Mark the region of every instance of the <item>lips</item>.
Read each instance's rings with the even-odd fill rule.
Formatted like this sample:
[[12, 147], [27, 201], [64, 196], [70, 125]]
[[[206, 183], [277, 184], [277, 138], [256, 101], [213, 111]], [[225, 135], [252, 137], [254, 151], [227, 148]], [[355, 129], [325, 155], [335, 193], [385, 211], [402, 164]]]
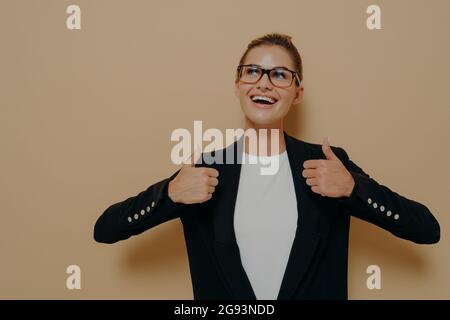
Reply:
[[271, 107], [278, 101], [276, 98], [268, 96], [260, 95], [252, 95], [251, 97], [250, 95], [250, 100], [259, 108], [261, 108], [266, 109]]

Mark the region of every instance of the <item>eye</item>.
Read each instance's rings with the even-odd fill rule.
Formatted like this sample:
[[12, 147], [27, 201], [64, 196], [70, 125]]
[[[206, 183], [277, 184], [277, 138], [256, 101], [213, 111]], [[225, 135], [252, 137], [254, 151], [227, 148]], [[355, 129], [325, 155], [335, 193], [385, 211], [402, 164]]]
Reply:
[[272, 77], [274, 77], [276, 79], [286, 79], [287, 77], [287, 71], [283, 69], [276, 69], [272, 71]]
[[244, 70], [244, 74], [246, 75], [253, 76], [258, 75], [260, 74], [260, 70], [256, 67], [248, 67]]

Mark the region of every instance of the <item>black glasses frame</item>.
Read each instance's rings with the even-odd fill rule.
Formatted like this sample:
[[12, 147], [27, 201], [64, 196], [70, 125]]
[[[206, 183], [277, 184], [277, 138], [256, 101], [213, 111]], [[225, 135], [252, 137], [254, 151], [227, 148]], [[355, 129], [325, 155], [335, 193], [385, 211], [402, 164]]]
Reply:
[[[294, 80], [295, 79], [297, 86], [299, 86], [301, 82], [300, 80], [297, 72], [289, 69], [285, 67], [277, 67], [270, 69], [266, 69], [254, 64], [247, 64], [245, 65], [238, 65], [237, 70], [238, 76], [238, 80], [244, 83], [253, 84], [258, 82], [264, 75], [265, 74], [267, 74], [269, 81], [276, 87], [283, 88], [287, 88], [291, 86]], [[282, 69], [291, 72], [293, 77], [292, 78], [291, 83], [287, 86], [285, 86], [281, 87], [274, 84], [270, 76], [270, 72], [278, 69]], [[241, 71], [243, 67], [254, 67], [259, 69], [262, 71], [260, 76], [257, 80], [253, 82], [243, 81], [241, 79]]]

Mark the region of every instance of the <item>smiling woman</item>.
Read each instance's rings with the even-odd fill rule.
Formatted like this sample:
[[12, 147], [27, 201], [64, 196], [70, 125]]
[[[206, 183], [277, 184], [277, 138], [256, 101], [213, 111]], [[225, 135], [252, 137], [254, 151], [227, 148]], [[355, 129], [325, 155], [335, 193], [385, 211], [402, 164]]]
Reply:
[[[256, 138], [250, 141], [242, 138], [223, 149], [214, 151], [227, 159], [230, 154], [235, 161], [220, 163], [194, 160], [184, 165], [170, 177], [155, 184], [135, 196], [113, 205], [104, 211], [95, 225], [94, 236], [98, 242], [113, 243], [141, 233], [171, 219], [180, 218], [183, 225], [195, 299], [347, 299], [348, 241], [351, 215], [383, 228], [398, 237], [418, 243], [437, 243], [440, 238], [440, 225], [426, 206], [402, 196], [377, 182], [352, 161], [344, 149], [330, 146], [329, 141], [324, 141], [323, 145], [310, 143], [289, 136], [284, 130], [283, 121], [290, 108], [298, 104], [303, 96], [302, 60], [290, 37], [282, 34], [269, 34], [250, 42], [236, 69], [235, 92], [245, 116], [245, 131], [256, 131]], [[261, 164], [276, 157], [278, 163], [276, 173], [269, 175], [261, 174]], [[264, 138], [269, 145], [276, 140], [279, 146], [266, 154], [259, 146]], [[270, 130], [277, 135], [261, 135], [262, 129]], [[198, 155], [204, 158], [211, 158], [211, 152]]]

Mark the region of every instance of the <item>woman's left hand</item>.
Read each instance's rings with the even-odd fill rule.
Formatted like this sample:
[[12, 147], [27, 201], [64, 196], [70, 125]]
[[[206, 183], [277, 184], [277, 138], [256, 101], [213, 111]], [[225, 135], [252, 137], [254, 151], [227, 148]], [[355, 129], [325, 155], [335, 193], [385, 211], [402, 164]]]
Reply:
[[306, 178], [306, 183], [310, 186], [312, 191], [321, 195], [336, 198], [350, 196], [355, 184], [353, 177], [340, 160], [333, 152], [330, 146], [328, 137], [323, 141], [322, 149], [327, 159], [308, 160], [303, 163], [304, 169], [302, 172], [302, 176]]

